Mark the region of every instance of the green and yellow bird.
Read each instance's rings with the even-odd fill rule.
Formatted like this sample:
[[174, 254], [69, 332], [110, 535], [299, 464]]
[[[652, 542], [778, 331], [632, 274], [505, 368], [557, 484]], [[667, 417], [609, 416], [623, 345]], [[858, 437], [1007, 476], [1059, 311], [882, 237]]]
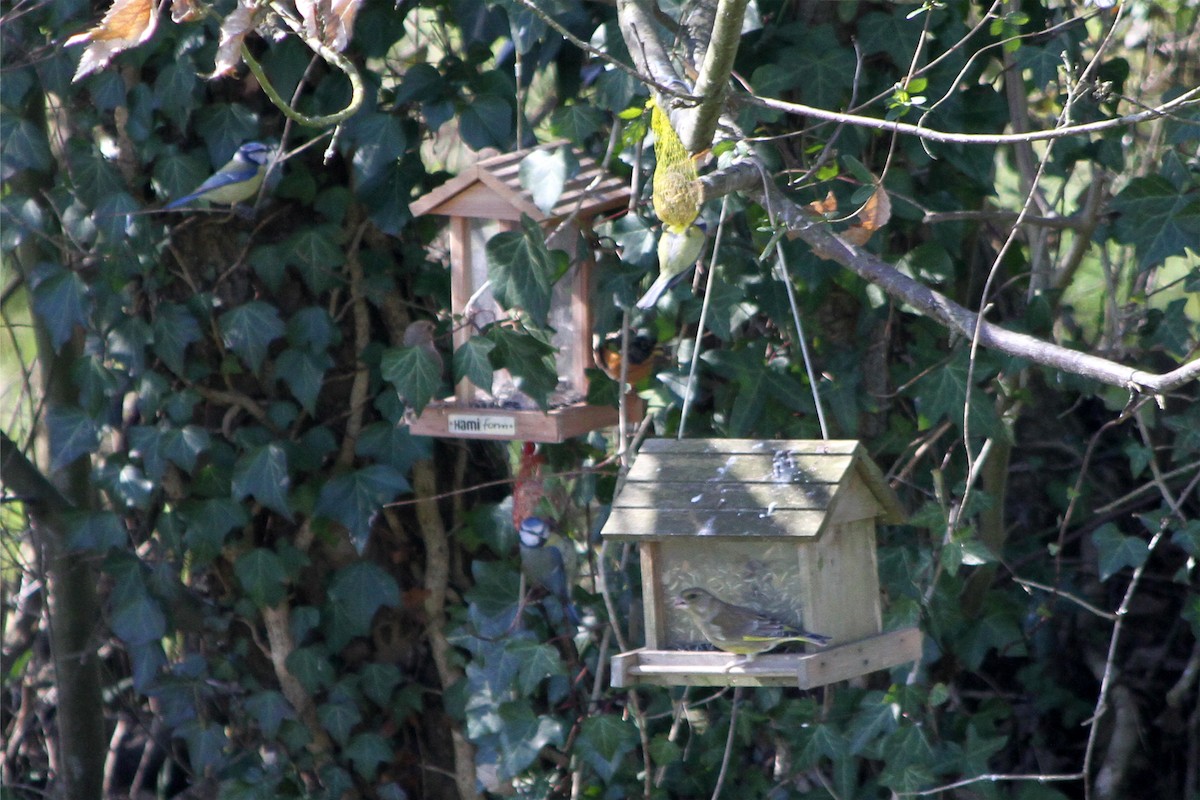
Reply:
[[767, 652], [786, 642], [805, 642], [820, 646], [826, 645], [831, 640], [828, 636], [804, 631], [753, 609], [724, 602], [705, 589], [694, 587], [684, 590], [678, 597], [674, 605], [687, 611], [708, 641], [721, 650], [739, 655], [754, 656]]

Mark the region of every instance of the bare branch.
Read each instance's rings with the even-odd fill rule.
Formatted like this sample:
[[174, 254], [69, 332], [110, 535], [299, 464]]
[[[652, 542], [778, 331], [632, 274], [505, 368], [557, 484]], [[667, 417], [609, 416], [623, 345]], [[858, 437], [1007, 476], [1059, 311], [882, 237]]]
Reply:
[[1197, 87], [1162, 105], [1124, 116], [1084, 124], [1012, 134], [978, 134], [947, 132], [912, 124], [832, 111], [772, 98], [750, 97], [745, 101], [759, 106], [818, 119], [872, 129], [912, 135], [925, 140], [965, 144], [998, 145], [1047, 140], [1094, 133], [1115, 128], [1131, 126], [1146, 121], [1170, 116], [1174, 112], [1200, 103], [1200, 87]]
[[1200, 377], [1200, 357], [1162, 375], [1148, 372], [1007, 329], [980, 319], [977, 314], [905, 275], [878, 257], [845, 242], [824, 224], [788, 198], [771, 182], [764, 182], [762, 167], [751, 159], [701, 178], [705, 200], [733, 191], [745, 192], [774, 210], [776, 219], [808, 244], [816, 254], [849, 269], [920, 312], [968, 338], [977, 334], [980, 345], [1046, 366], [1140, 393], [1161, 394]]

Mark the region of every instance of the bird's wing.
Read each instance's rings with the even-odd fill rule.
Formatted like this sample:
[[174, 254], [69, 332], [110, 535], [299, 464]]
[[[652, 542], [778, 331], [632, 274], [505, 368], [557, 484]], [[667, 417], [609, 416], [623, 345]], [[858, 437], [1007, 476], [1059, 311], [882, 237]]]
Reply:
[[175, 200], [164, 206], [164, 210], [173, 209], [187, 203], [215, 190], [232, 184], [245, 182], [254, 178], [258, 170], [258, 166], [253, 164], [236, 164], [228, 165], [212, 175], [191, 193]]

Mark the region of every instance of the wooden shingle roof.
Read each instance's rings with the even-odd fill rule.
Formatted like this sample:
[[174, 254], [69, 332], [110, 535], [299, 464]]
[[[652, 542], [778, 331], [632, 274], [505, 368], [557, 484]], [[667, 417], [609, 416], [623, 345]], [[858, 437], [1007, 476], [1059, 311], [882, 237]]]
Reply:
[[544, 213], [536, 204], [531, 194], [522, 187], [519, 175], [521, 161], [534, 150], [551, 150], [561, 147], [571, 147], [568, 143], [559, 141], [524, 150], [483, 159], [410, 204], [410, 211], [415, 216], [429, 214], [496, 219], [519, 219], [522, 213], [539, 222], [551, 221], [574, 214], [584, 218], [627, 204], [629, 195], [629, 188], [626, 181], [603, 170], [593, 158], [575, 152], [579, 170], [565, 182], [563, 192], [553, 208]]
[[614, 503], [602, 534], [616, 540], [660, 539], [681, 536], [713, 537], [819, 539], [833, 524], [872, 517], [883, 523], [902, 523], [906, 516], [903, 506], [863, 447], [856, 441], [715, 439], [672, 440], [656, 439], [645, 441]]

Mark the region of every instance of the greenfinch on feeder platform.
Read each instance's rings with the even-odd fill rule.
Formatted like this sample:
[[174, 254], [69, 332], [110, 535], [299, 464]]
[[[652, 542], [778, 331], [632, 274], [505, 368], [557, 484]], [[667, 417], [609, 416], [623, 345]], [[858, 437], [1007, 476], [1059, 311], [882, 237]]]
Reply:
[[687, 611], [708, 641], [719, 649], [739, 655], [754, 656], [767, 652], [786, 642], [806, 642], [822, 647], [830, 641], [830, 637], [805, 631], [747, 607], [738, 606], [722, 601], [703, 588], [694, 587], [685, 590], [678, 596], [675, 605]]

